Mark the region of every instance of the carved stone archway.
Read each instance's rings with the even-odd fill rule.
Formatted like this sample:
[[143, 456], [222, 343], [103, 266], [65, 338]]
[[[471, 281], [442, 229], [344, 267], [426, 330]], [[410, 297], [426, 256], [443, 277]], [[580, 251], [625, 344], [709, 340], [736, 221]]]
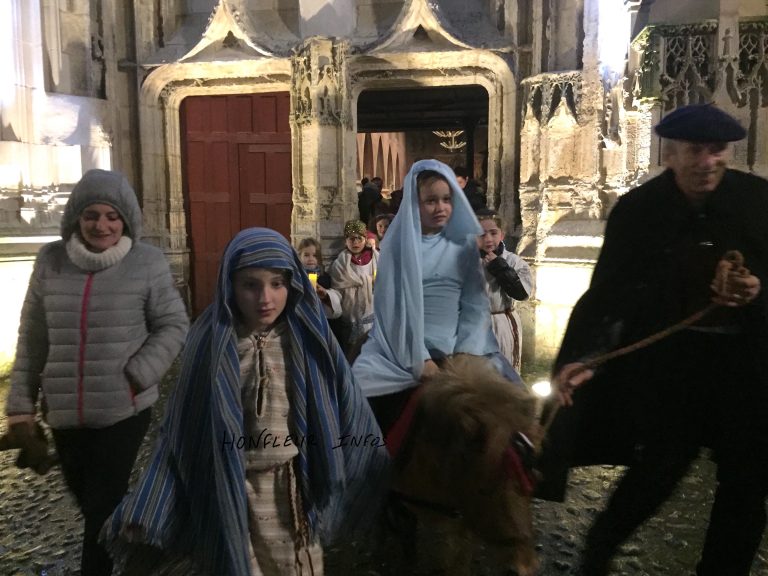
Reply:
[[[388, 53], [376, 51], [370, 54], [350, 57], [349, 66], [351, 101], [352, 110], [356, 110], [359, 96], [365, 90], [404, 88], [421, 88], [470, 85], [480, 85], [488, 92], [488, 150], [487, 195], [490, 206], [498, 204], [503, 216], [511, 223], [515, 222], [516, 204], [514, 194], [515, 170], [515, 135], [518, 129], [516, 116], [517, 98], [516, 81], [505, 55], [483, 50], [449, 50], [441, 52], [409, 52], [401, 47], [401, 51]], [[356, 132], [356, 114], [353, 114], [354, 126]], [[403, 172], [407, 172], [408, 166], [403, 166]]]
[[146, 76], [140, 95], [140, 107], [144, 202], [147, 234], [166, 249], [178, 276], [188, 278], [187, 231], [183, 196], [179, 110], [182, 100], [190, 96], [289, 91], [291, 95], [291, 119], [293, 186], [292, 236], [296, 240], [313, 235], [332, 248], [340, 247], [344, 220], [356, 216], [357, 149], [355, 108], [361, 91], [384, 88], [478, 85], [487, 90], [489, 107], [487, 191], [489, 203], [496, 205], [512, 225], [518, 212], [514, 195], [517, 85], [513, 74], [511, 48], [484, 49], [467, 44], [448, 32], [433, 8], [424, 0], [409, 0], [388, 35], [371, 46], [354, 45], [347, 41], [318, 37], [307, 38], [294, 46], [290, 53], [277, 52], [255, 42], [245, 31], [250, 29], [224, 1], [218, 4], [199, 43], [177, 62], [161, 65]]
[[163, 66], [150, 73], [143, 84], [140, 96], [140, 124], [142, 148], [141, 152], [143, 171], [143, 206], [146, 235], [165, 249], [177, 277], [187, 279], [189, 266], [181, 155], [180, 108], [182, 100], [190, 96], [199, 96], [277, 92], [289, 92], [291, 88], [291, 64], [289, 59], [265, 59], [213, 65], [202, 63], [176, 63]]

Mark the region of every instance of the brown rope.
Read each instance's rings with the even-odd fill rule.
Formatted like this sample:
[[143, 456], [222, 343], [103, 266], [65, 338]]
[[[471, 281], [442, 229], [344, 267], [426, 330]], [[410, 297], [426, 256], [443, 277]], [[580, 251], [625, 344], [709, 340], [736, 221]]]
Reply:
[[[609, 361], [647, 347], [676, 333], [696, 323], [723, 304], [719, 302], [712, 302], [704, 308], [698, 311], [679, 322], [669, 327], [631, 344], [585, 361], [583, 366], [570, 375], [574, 377], [584, 371], [593, 369]], [[728, 261], [729, 267], [718, 266], [714, 279], [715, 291], [718, 295], [728, 294], [728, 279], [730, 272], [742, 276], [748, 274], [743, 266], [744, 260], [742, 255], [739, 251], [733, 250], [727, 252], [722, 259]], [[545, 434], [551, 425], [562, 404], [558, 401], [546, 415], [546, 418], [542, 424], [542, 433]]]
[[[315, 576], [316, 572], [312, 559], [310, 548], [312, 543], [310, 537], [308, 525], [303, 507], [299, 484], [293, 465], [293, 461], [288, 461], [287, 466], [289, 490], [289, 499], [294, 531], [294, 548], [295, 562], [294, 564], [297, 576], [305, 576], [304, 567], [307, 566], [309, 571], [307, 576]], [[307, 563], [302, 559], [303, 555]]]

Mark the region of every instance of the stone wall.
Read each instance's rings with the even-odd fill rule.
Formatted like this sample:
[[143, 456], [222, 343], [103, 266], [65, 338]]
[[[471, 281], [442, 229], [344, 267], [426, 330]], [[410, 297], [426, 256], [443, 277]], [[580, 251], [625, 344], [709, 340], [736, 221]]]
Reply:
[[[291, 93], [294, 240], [316, 235], [331, 249], [340, 248], [342, 221], [356, 215], [356, 186], [366, 169], [356, 125], [357, 97], [365, 90], [480, 84], [488, 93], [487, 142], [477, 142], [489, 200], [509, 223], [522, 219], [521, 251], [534, 267], [539, 286], [521, 312], [526, 320], [525, 360], [545, 360], [555, 353], [570, 305], [586, 284], [600, 246], [604, 219], [618, 196], [659, 168], [659, 145], [650, 128], [664, 114], [683, 103], [713, 99], [752, 128], [749, 139], [736, 146], [736, 164], [768, 176], [768, 77], [766, 23], [768, 8], [762, 1], [714, 0], [678, 3], [631, 0], [609, 4], [595, 0], [348, 0], [311, 1], [160, 0], [104, 1], [6, 0], [0, 13], [0, 37], [14, 39], [0, 54], [5, 83], [0, 94], [0, 230], [13, 237], [0, 257], [0, 263], [31, 262], [40, 239], [54, 235], [68, 190], [88, 167], [115, 167], [126, 173], [142, 199], [148, 240], [164, 247], [181, 285], [189, 276], [189, 253], [184, 204], [179, 107], [186, 96], [283, 91]], [[395, 187], [410, 163], [407, 139], [389, 135], [381, 157]], [[19, 269], [7, 271], [19, 283]]]
[[[751, 130], [747, 139], [734, 145], [733, 166], [766, 176], [768, 99], [768, 7], [750, 3], [747, 7], [733, 0], [710, 0], [695, 5], [647, 1], [626, 1], [623, 13], [594, 0], [585, 0], [583, 7], [584, 50], [580, 69], [562, 72], [546, 72], [522, 80], [522, 125], [520, 135], [520, 200], [524, 234], [519, 249], [534, 266], [537, 283], [534, 297], [523, 305], [526, 337], [525, 357], [541, 362], [556, 355], [568, 310], [587, 285], [589, 274], [601, 247], [604, 221], [617, 198], [635, 184], [661, 171], [659, 139], [652, 134], [652, 126], [676, 107], [691, 103], [714, 101]], [[541, 9], [545, 32], [541, 50], [550, 52], [549, 65], [564, 57], [562, 35], [571, 35], [573, 26], [556, 26], [558, 19], [551, 16], [552, 0]], [[616, 55], [627, 53], [626, 66]], [[640, 30], [630, 45], [631, 31]]]

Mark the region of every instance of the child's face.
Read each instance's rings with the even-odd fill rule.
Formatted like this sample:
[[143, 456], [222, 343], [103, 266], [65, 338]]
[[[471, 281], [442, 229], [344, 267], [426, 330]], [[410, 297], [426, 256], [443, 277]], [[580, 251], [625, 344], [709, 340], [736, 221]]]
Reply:
[[299, 253], [299, 257], [303, 267], [313, 269], [318, 267], [318, 261], [316, 253], [316, 247], [312, 245], [308, 245], [301, 249]]
[[354, 255], [358, 255], [363, 252], [366, 246], [366, 240], [364, 236], [355, 234], [348, 236], [345, 240], [346, 246], [350, 253]]
[[492, 219], [481, 220], [480, 224], [485, 232], [477, 237], [478, 247], [488, 253], [493, 252], [504, 238], [504, 233]]
[[262, 268], [245, 268], [236, 271], [233, 277], [233, 283], [235, 302], [243, 320], [251, 331], [263, 332], [273, 324], [283, 312], [286, 306], [289, 291], [288, 282], [282, 271], [274, 269]]
[[434, 234], [440, 232], [447, 223], [451, 216], [452, 212], [452, 194], [448, 183], [440, 179], [434, 179], [428, 181], [421, 186], [419, 190], [419, 205], [422, 233], [427, 234]]
[[376, 222], [376, 228], [379, 239], [383, 238], [391, 222], [387, 219], [382, 219]]

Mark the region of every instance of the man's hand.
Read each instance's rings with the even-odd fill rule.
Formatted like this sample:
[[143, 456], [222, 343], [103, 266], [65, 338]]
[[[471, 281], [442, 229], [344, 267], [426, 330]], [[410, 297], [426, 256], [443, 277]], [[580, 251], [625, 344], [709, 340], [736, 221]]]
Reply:
[[751, 302], [758, 296], [761, 290], [760, 279], [752, 274], [743, 264], [743, 259], [738, 252], [727, 253], [718, 263], [715, 272], [715, 277], [710, 286], [714, 294], [712, 301], [723, 306], [734, 307], [742, 306]]
[[430, 359], [425, 361], [423, 370], [420, 378], [422, 381], [431, 377], [435, 375], [440, 371], [437, 365], [433, 360]]
[[556, 392], [561, 404], [565, 406], [570, 406], [573, 404], [572, 395], [574, 390], [589, 380], [594, 376], [594, 371], [588, 367], [583, 363], [577, 362], [564, 365], [555, 376], [553, 382]]

